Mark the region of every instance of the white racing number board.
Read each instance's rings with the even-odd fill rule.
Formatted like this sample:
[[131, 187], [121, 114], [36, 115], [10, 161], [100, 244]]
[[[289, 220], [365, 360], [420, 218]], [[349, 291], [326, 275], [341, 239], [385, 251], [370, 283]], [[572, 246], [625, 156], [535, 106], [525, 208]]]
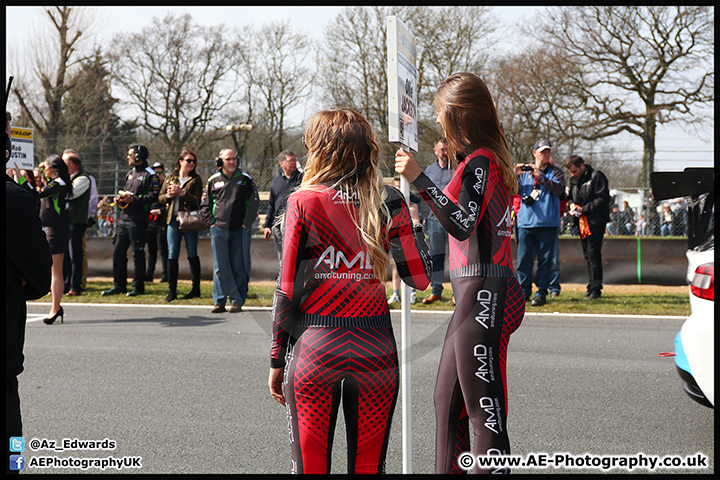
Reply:
[[388, 85], [388, 138], [391, 143], [398, 143], [414, 151], [418, 151], [417, 100], [418, 74], [416, 66], [416, 59], [417, 53], [415, 37], [397, 16], [387, 16]]
[[32, 128], [11, 127], [12, 152], [10, 158], [6, 164], [7, 168], [14, 168], [16, 164], [19, 169], [30, 170], [34, 168], [33, 130]]

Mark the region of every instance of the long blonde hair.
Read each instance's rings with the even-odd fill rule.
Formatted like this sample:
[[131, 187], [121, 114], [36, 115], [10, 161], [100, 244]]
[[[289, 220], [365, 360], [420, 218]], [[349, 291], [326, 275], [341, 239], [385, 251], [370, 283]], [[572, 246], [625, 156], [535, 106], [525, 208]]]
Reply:
[[457, 163], [457, 155], [461, 153], [470, 153], [480, 147], [487, 149], [492, 153], [501, 171], [503, 182], [511, 195], [517, 193], [518, 186], [511, 154], [507, 141], [502, 130], [492, 98], [486, 85], [476, 74], [461, 72], [452, 75], [438, 86], [434, 104], [435, 110], [438, 115], [448, 142], [449, 155], [455, 167]]
[[[302, 182], [297, 191], [318, 190], [324, 186], [339, 189], [348, 200], [348, 210], [372, 259], [374, 276], [382, 281], [386, 278], [390, 261], [390, 257], [387, 251], [388, 233], [391, 227], [391, 216], [385, 201], [387, 195], [380, 166], [379, 148], [372, 128], [368, 121], [359, 113], [347, 108], [334, 108], [318, 112], [309, 119], [305, 129], [304, 141], [308, 152], [306, 165]], [[358, 210], [357, 216], [352, 213], [351, 204], [353, 198], [357, 198]]]

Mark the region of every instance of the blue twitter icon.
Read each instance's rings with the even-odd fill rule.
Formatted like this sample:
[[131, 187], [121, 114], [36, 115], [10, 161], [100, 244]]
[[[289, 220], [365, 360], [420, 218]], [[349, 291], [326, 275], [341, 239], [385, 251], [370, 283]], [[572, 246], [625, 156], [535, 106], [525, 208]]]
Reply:
[[23, 437], [10, 437], [9, 443], [10, 441], [9, 450], [12, 452], [23, 452], [25, 447], [25, 441]]

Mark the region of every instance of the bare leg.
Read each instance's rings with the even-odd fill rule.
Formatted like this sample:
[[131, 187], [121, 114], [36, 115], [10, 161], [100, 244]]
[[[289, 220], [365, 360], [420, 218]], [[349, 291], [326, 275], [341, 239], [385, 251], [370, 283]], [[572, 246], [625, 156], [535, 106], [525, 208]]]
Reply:
[[60, 310], [61, 305], [60, 305], [64, 290], [64, 282], [63, 267], [64, 253], [52, 254], [52, 259], [53, 261], [51, 271], [51, 286], [52, 306], [49, 315], [50, 318]]

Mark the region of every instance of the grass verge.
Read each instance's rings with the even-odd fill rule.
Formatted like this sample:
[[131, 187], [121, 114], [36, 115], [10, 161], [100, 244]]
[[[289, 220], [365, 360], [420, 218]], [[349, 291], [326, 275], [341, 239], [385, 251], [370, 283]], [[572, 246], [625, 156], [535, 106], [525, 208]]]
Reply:
[[[526, 312], [631, 315], [656, 315], [685, 317], [691, 315], [687, 289], [679, 288], [670, 291], [660, 289], [638, 292], [623, 287], [611, 289], [607, 288], [600, 299], [590, 300], [584, 298], [581, 290], [565, 289], [559, 298], [548, 298], [548, 303], [541, 307], [533, 307], [526, 303]], [[167, 283], [146, 283], [145, 287], [146, 295], [129, 298], [124, 295], [101, 297], [101, 292], [112, 287], [112, 281], [88, 281], [86, 290], [81, 296], [73, 297], [63, 296], [62, 304], [86, 303], [166, 305]], [[256, 284], [251, 282], [245, 306], [252, 307], [271, 307], [274, 289], [270, 281]], [[206, 281], [201, 282], [201, 298], [186, 300], [180, 298], [190, 290], [190, 283], [181, 281], [178, 286], [178, 300], [173, 301], [170, 305], [201, 305], [212, 306], [212, 282]], [[418, 302], [412, 306], [412, 310], [421, 311], [452, 311], [454, 307], [451, 302], [452, 292], [448, 289], [443, 291], [442, 300], [429, 305], [422, 304], [421, 300], [430, 295], [429, 289], [417, 292]], [[34, 302], [51, 302], [50, 294]], [[399, 309], [401, 304], [390, 304], [391, 309]], [[388, 296], [392, 293], [391, 289], [387, 289]]]

